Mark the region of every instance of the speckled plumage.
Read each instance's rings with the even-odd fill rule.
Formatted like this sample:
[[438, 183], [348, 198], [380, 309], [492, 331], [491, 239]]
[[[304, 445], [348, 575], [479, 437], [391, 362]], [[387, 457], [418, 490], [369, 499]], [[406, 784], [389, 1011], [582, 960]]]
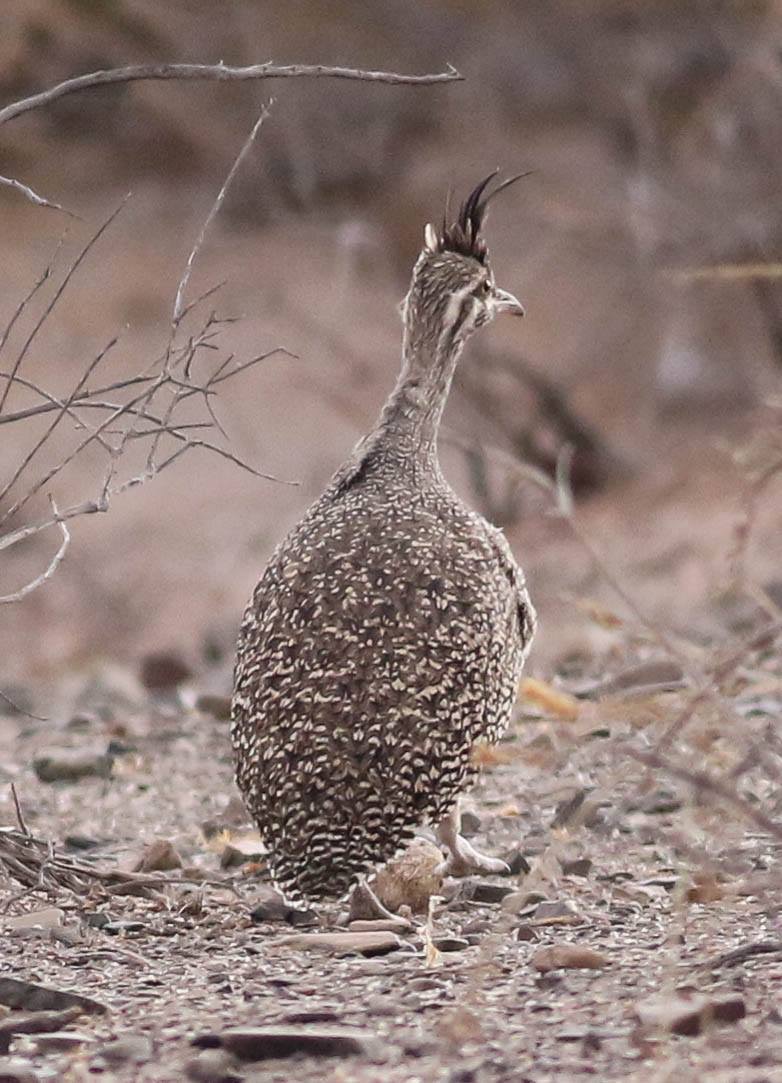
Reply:
[[466, 202], [454, 227], [465, 219], [464, 237], [483, 245], [482, 258], [465, 243], [450, 247], [447, 227], [438, 237], [430, 229], [405, 302], [405, 336], [402, 374], [373, 431], [362, 441], [323, 494], [274, 552], [244, 616], [238, 643], [232, 729], [239, 787], [267, 845], [273, 879], [289, 898], [342, 895], [363, 871], [390, 859], [420, 823], [442, 819], [475, 776], [470, 753], [476, 740], [495, 742], [506, 726], [535, 622], [522, 575], [501, 532], [464, 506], [442, 477], [436, 451], [437, 430], [458, 354], [467, 335], [499, 310], [520, 305], [494, 286], [480, 233], [482, 210], [477, 200], [470, 219]]

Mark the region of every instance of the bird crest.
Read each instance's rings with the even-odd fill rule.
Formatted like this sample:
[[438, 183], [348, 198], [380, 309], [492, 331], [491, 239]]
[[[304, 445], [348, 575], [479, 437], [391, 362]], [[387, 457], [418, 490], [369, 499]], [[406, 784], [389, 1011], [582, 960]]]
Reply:
[[427, 224], [424, 232], [425, 248], [432, 252], [453, 252], [476, 259], [480, 263], [485, 265], [488, 257], [488, 247], [481, 233], [489, 203], [502, 191], [530, 173], [522, 173], [505, 180], [492, 190], [486, 191], [500, 170], [494, 170], [476, 186], [461, 205], [455, 220], [450, 220], [450, 192], [446, 205], [442, 226], [439, 233], [431, 223]]

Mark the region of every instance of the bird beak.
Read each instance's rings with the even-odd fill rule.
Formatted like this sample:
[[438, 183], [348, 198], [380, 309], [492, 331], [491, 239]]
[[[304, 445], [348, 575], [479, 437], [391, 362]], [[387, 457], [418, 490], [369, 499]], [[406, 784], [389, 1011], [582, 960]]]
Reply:
[[522, 305], [516, 297], [509, 292], [494, 286], [493, 295], [495, 313], [507, 312], [513, 315], [520, 316], [525, 316], [525, 311]]

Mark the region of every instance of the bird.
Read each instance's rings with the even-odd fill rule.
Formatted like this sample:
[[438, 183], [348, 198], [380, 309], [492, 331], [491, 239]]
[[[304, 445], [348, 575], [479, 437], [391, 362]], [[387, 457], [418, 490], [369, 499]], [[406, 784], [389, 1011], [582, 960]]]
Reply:
[[361, 440], [316, 501], [274, 551], [246, 609], [238, 636], [231, 715], [231, 736], [238, 787], [266, 848], [272, 882], [288, 901], [342, 899], [398, 853], [424, 824], [431, 825], [444, 852], [442, 875], [508, 871], [503, 861], [479, 853], [459, 833], [459, 797], [477, 778], [473, 750], [476, 743], [496, 743], [507, 726], [537, 620], [524, 577], [502, 532], [462, 502], [443, 476], [438, 456], [438, 432], [457, 361], [468, 338], [500, 313], [525, 314], [521, 302], [495, 282], [483, 229], [489, 202], [519, 177], [497, 184], [497, 170], [481, 181], [452, 215], [447, 207], [439, 229], [429, 222], [403, 305], [402, 371], [372, 430]]

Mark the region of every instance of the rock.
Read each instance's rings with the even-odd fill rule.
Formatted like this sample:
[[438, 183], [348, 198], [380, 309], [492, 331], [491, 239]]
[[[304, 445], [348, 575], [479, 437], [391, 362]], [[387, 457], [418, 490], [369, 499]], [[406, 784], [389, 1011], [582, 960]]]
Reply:
[[499, 885], [484, 881], [476, 881], [464, 885], [465, 897], [474, 902], [488, 904], [497, 904], [513, 892], [513, 888], [506, 885]]
[[575, 906], [567, 901], [541, 901], [536, 907], [531, 917], [532, 921], [538, 925], [565, 924], [575, 924], [580, 923], [582, 919]]
[[439, 893], [442, 887], [443, 879], [441, 871], [443, 856], [439, 848], [427, 840], [416, 836], [400, 856], [387, 863], [377, 874], [372, 883], [372, 889], [383, 906], [393, 913], [407, 905], [414, 914], [426, 912], [431, 896]]
[[92, 1035], [77, 1031], [49, 1031], [35, 1035], [35, 1041], [36, 1047], [41, 1053], [70, 1052], [96, 1041]]
[[518, 846], [502, 856], [509, 868], [510, 874], [516, 876], [529, 873], [531, 867], [527, 859]]
[[226, 1050], [242, 1060], [253, 1061], [303, 1055], [321, 1057], [367, 1054], [371, 1051], [373, 1043], [370, 1037], [363, 1032], [347, 1028], [307, 1027], [280, 1027], [268, 1026], [255, 1028], [236, 1027], [214, 1034], [206, 1034], [194, 1039], [193, 1044], [202, 1048], [219, 1047]]
[[557, 969], [600, 969], [608, 965], [609, 961], [607, 957], [591, 948], [574, 944], [562, 943], [541, 948], [534, 952], [530, 960], [532, 966], [542, 974]]
[[66, 1026], [82, 1013], [79, 1007], [70, 1007], [60, 1011], [31, 1011], [20, 1013], [12, 1012], [0, 1021], [0, 1053], [7, 1053], [9, 1049], [11, 1040], [15, 1035], [43, 1033], [59, 1029]]
[[149, 654], [142, 659], [140, 674], [142, 684], [147, 690], [158, 693], [174, 691], [181, 684], [193, 676], [192, 670], [177, 652], [171, 651], [162, 651]]
[[388, 919], [360, 920], [349, 921], [348, 928], [351, 932], [398, 932], [411, 928], [410, 923], [395, 917]]
[[433, 937], [432, 944], [437, 950], [444, 953], [457, 952], [465, 950], [471, 946], [470, 941], [466, 939], [457, 937], [446, 937]]
[[592, 862], [590, 858], [583, 857], [578, 859], [561, 861], [562, 874], [581, 877], [587, 877], [592, 867]]
[[129, 919], [118, 919], [109, 921], [101, 926], [102, 930], [110, 935], [125, 935], [129, 933], [143, 932], [147, 926], [141, 921]]
[[515, 938], [519, 941], [537, 941], [539, 938], [539, 934], [527, 923], [521, 925], [516, 929]]
[[18, 930], [36, 928], [48, 930], [63, 923], [64, 913], [60, 908], [51, 907], [11, 917], [6, 917], [2, 920], [8, 930]]
[[15, 1057], [0, 1057], [0, 1083], [39, 1083], [40, 1077], [34, 1070], [30, 1063]]
[[710, 998], [694, 993], [679, 991], [672, 996], [659, 996], [650, 998], [636, 1004], [635, 1013], [643, 1028], [661, 1029], [685, 1036], [697, 1036], [711, 1023], [728, 1023], [740, 1020], [746, 1015], [746, 1006], [743, 998], [738, 994], [721, 998]]
[[150, 1059], [153, 1052], [153, 1045], [151, 1039], [145, 1035], [125, 1035], [105, 1044], [98, 1051], [98, 1055], [109, 1064], [117, 1065], [129, 1062], [142, 1063]]
[[461, 812], [460, 827], [460, 833], [467, 837], [473, 836], [480, 830], [481, 824], [481, 820], [479, 815], [473, 811], [469, 810], [465, 810]]
[[61, 749], [48, 752], [34, 759], [33, 766], [37, 776], [41, 782], [75, 782], [88, 777], [110, 778], [114, 758], [102, 753], [90, 753], [77, 750]]
[[249, 862], [258, 862], [263, 859], [265, 851], [259, 836], [253, 832], [246, 835], [235, 835], [224, 844], [220, 856], [220, 865], [223, 869], [239, 867]]
[[268, 887], [249, 916], [254, 923], [272, 923], [283, 922], [295, 926], [301, 926], [317, 924], [317, 914], [311, 910], [299, 910], [287, 904], [280, 894]]
[[96, 911], [82, 915], [84, 922], [91, 928], [103, 929], [112, 922], [111, 915], [104, 911]]
[[81, 930], [78, 925], [73, 924], [54, 927], [49, 930], [49, 935], [52, 940], [67, 946], [74, 946], [83, 942], [84, 938]]
[[103, 1004], [91, 998], [67, 991], [62, 991], [49, 987], [13, 978], [1, 977], [0, 982], [0, 1003], [14, 1009], [24, 1009], [35, 1012], [67, 1010], [71, 1008], [77, 1008], [86, 1014], [103, 1014], [108, 1010]]
[[101, 845], [101, 841], [90, 837], [79, 834], [71, 834], [64, 837], [64, 845], [70, 849], [81, 851], [91, 850]]
[[297, 934], [284, 937], [276, 941], [277, 945], [295, 950], [319, 951], [336, 954], [357, 953], [367, 956], [381, 955], [398, 950], [403, 945], [396, 934], [388, 932], [355, 932], [333, 933], [319, 933]]
[[219, 1048], [215, 1049], [206, 1049], [188, 1062], [185, 1069], [187, 1077], [195, 1083], [241, 1083], [244, 1078], [237, 1070], [237, 1063], [235, 1058], [226, 1050]]
[[211, 694], [202, 694], [197, 697], [195, 703], [195, 708], [200, 712], [208, 715], [220, 721], [226, 721], [230, 720], [231, 714], [231, 701], [230, 697]]
[[183, 864], [181, 857], [171, 842], [165, 839], [156, 839], [147, 845], [133, 867], [133, 871], [138, 872], [168, 871], [182, 868]]

